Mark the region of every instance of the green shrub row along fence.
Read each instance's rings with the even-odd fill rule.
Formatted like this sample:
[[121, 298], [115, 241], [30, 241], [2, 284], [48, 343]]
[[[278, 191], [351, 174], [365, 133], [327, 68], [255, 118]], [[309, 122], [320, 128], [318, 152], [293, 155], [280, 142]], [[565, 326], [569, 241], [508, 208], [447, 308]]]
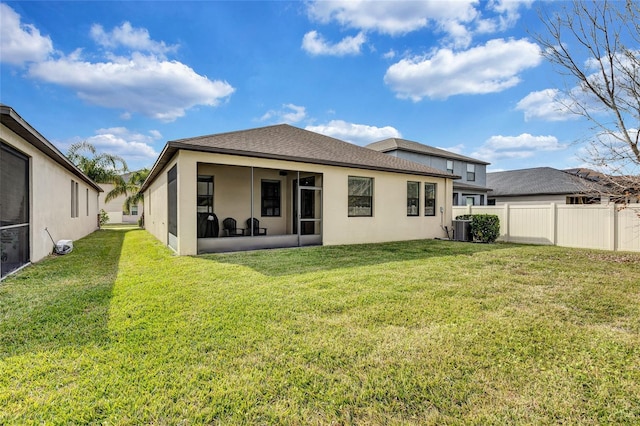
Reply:
[[620, 251], [640, 251], [640, 204], [630, 204], [625, 207], [613, 204], [603, 205], [562, 205], [553, 203], [536, 205], [507, 204], [492, 206], [453, 206], [453, 217], [468, 214], [482, 214], [497, 215], [500, 223], [500, 234], [498, 241], [521, 243], [555, 245], [569, 247], [587, 248]]

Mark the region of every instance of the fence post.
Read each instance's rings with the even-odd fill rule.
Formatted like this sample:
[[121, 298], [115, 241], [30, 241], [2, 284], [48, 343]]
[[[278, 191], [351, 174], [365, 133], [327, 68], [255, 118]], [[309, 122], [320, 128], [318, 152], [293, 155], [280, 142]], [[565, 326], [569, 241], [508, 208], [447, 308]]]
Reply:
[[556, 203], [552, 203], [550, 204], [551, 226], [551, 233], [550, 238], [552, 245], [557, 245], [557, 230], [558, 226], [557, 219], [557, 207]]
[[609, 227], [610, 237], [610, 247], [609, 245], [610, 250], [615, 251], [618, 249], [617, 244], [617, 220], [618, 212], [614, 204], [610, 203], [609, 207], [610, 215]]
[[505, 203], [504, 206], [504, 228], [505, 241], [508, 242], [510, 241], [510, 232], [509, 228], [510, 216], [510, 208], [509, 203]]

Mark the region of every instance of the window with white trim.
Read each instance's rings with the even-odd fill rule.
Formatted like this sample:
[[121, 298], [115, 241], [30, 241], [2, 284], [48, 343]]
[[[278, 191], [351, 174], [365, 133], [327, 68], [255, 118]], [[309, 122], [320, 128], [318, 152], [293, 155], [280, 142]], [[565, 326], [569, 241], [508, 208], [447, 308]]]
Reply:
[[449, 173], [453, 173], [454, 169], [453, 160], [447, 160], [446, 163], [446, 168]]
[[467, 164], [467, 181], [475, 181], [475, 164]]
[[419, 209], [420, 187], [420, 183], [418, 182], [409, 181], [407, 184], [407, 216], [419, 216]]
[[348, 217], [369, 217], [373, 216], [373, 178], [364, 177], [348, 176]]
[[436, 183], [425, 183], [425, 195], [424, 216], [436, 216]]
[[72, 179], [71, 182], [71, 217], [76, 219], [79, 215], [79, 186], [77, 182]]

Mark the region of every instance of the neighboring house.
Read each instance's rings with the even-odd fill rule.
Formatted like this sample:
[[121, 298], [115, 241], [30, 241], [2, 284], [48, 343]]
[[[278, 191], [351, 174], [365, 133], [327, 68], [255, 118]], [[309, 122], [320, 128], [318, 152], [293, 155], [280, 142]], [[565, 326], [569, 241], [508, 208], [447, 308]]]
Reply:
[[487, 185], [493, 189], [489, 193], [489, 205], [497, 205], [506, 203], [529, 204], [544, 204], [548, 203], [565, 204], [601, 204], [598, 183], [564, 171], [548, 167], [535, 168], [487, 173]]
[[450, 226], [453, 174], [288, 125], [276, 125], [262, 128], [191, 138], [168, 142], [143, 185], [145, 226], [148, 231], [181, 255], [191, 255], [197, 253], [324, 244], [328, 245], [377, 242], [446, 237], [444, 226]]
[[[129, 214], [125, 213], [123, 206], [127, 196], [121, 195], [111, 200], [108, 203], [104, 201], [109, 192], [114, 189], [115, 184], [101, 183], [100, 185], [104, 191], [99, 198], [99, 209], [105, 211], [108, 215], [109, 219], [108, 223], [112, 224], [129, 223], [137, 223], [143, 212], [142, 203], [130, 206]], [[122, 176], [125, 181], [127, 181], [131, 173], [127, 173]]]
[[486, 167], [489, 163], [409, 140], [394, 138], [391, 138], [372, 143], [365, 147], [394, 156], [423, 164], [439, 170], [446, 171], [459, 176], [453, 183], [453, 189], [452, 202], [454, 206], [463, 205], [486, 205], [488, 190], [486, 180]]
[[615, 175], [617, 176], [608, 175], [586, 168], [574, 168], [563, 170], [567, 173], [578, 176], [589, 181], [596, 182], [601, 185], [603, 191], [601, 199], [609, 198], [610, 202], [619, 203], [640, 203], [640, 176], [634, 175]]
[[0, 105], [0, 240], [1, 278], [29, 263], [40, 260], [52, 252], [53, 244], [45, 228], [56, 241], [64, 239], [76, 240], [98, 229], [98, 194], [103, 190], [85, 175], [37, 131], [8, 106]]

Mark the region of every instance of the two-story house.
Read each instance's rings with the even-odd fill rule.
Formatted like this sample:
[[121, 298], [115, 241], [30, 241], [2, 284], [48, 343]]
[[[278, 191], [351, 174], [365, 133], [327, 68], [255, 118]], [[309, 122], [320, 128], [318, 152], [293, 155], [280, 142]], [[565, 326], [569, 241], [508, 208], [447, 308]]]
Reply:
[[486, 166], [490, 164], [486, 162], [416, 142], [397, 138], [391, 138], [372, 143], [365, 147], [394, 156], [429, 166], [436, 169], [450, 172], [462, 178], [453, 181], [453, 205], [487, 205], [487, 192], [491, 190], [486, 187]]

